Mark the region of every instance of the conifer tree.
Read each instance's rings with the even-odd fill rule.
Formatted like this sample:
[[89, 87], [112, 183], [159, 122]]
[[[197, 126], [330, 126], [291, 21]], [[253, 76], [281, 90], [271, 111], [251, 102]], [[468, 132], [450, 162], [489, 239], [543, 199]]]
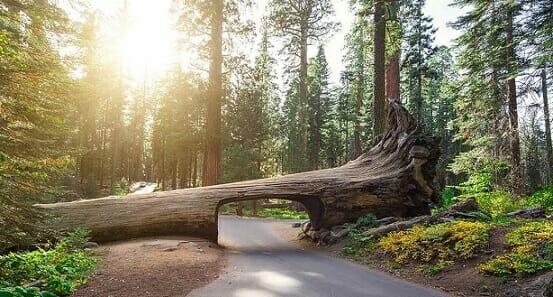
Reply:
[[[458, 117], [456, 123], [459, 128], [458, 138], [463, 140], [472, 148], [457, 157], [453, 168], [460, 170], [489, 170], [499, 183], [503, 170], [503, 165], [507, 161], [511, 168], [511, 188], [514, 193], [520, 193], [523, 189], [520, 164], [520, 154], [518, 128], [517, 97], [515, 80], [519, 63], [515, 54], [517, 42], [514, 38], [514, 18], [520, 11], [520, 6], [509, 0], [482, 1], [478, 0], [458, 0], [454, 3], [460, 6], [471, 8], [466, 14], [457, 20], [455, 27], [463, 31], [457, 42], [462, 51], [459, 57], [459, 65], [463, 70], [464, 74], [461, 78], [460, 96], [456, 103]], [[484, 157], [485, 162], [474, 162]]]
[[402, 66], [407, 86], [408, 105], [413, 113], [419, 121], [424, 121], [424, 116], [423, 105], [424, 101], [423, 94], [423, 80], [431, 75], [427, 65], [427, 60], [434, 51], [434, 47], [433, 43], [436, 30], [432, 25], [432, 20], [430, 17], [423, 15], [422, 9], [425, 4], [425, 0], [416, 0], [405, 4], [402, 8], [402, 16], [404, 27], [405, 40], [403, 61]]
[[295, 158], [298, 165], [295, 171], [303, 171], [309, 169], [307, 153], [308, 131], [309, 124], [308, 119], [308, 46], [311, 42], [320, 40], [336, 29], [337, 24], [329, 20], [329, 16], [333, 15], [334, 11], [330, 0], [272, 0], [270, 3], [270, 18], [272, 26], [286, 39], [285, 48], [289, 49], [291, 54], [299, 58], [299, 67], [298, 71], [299, 77], [297, 111], [299, 134], [297, 155]]
[[309, 158], [313, 170], [319, 169], [323, 165], [321, 157], [323, 152], [333, 151], [331, 149], [326, 149], [325, 146], [330, 145], [325, 138], [330, 132], [332, 121], [332, 114], [333, 100], [331, 96], [329, 85], [329, 75], [328, 64], [323, 47], [319, 46], [318, 52], [315, 58], [311, 60], [309, 67], [309, 136], [308, 146]]

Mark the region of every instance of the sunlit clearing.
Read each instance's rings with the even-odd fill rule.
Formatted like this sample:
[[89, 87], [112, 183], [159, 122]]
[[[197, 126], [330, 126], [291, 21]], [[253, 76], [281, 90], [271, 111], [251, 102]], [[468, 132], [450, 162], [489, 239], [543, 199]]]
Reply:
[[254, 274], [264, 286], [273, 290], [278, 291], [282, 293], [291, 292], [291, 289], [298, 288], [301, 286], [301, 282], [295, 279], [280, 273], [272, 271], [262, 271], [254, 273]]

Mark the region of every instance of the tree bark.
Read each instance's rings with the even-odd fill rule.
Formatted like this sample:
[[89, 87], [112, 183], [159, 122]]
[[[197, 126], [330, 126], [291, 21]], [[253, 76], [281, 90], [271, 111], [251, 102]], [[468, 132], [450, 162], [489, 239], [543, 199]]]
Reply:
[[[360, 69], [358, 69], [357, 76], [358, 80], [356, 88], [356, 99], [357, 103], [356, 110], [356, 116], [354, 120], [354, 128], [353, 143], [352, 147], [351, 156], [349, 156], [349, 161], [358, 158], [362, 153], [361, 137], [362, 129], [361, 120], [364, 101], [364, 75], [363, 52], [362, 48], [363, 46], [361, 43], [358, 55], [358, 61]], [[363, 35], [360, 39], [363, 40]]]
[[302, 203], [308, 212], [314, 230], [354, 221], [367, 213], [374, 213], [378, 218], [392, 216], [400, 217], [430, 214], [430, 204], [437, 202], [438, 196], [432, 184], [439, 153], [438, 139], [424, 133], [415, 120], [399, 102], [391, 101], [388, 116], [388, 128], [381, 141], [368, 152], [338, 168], [298, 173], [279, 177], [197, 188], [130, 196], [125, 198], [113, 197], [35, 206], [49, 214], [50, 220], [45, 222], [46, 229], [63, 230], [79, 227], [90, 228], [92, 239], [99, 241], [107, 241], [144, 236], [177, 234], [194, 235], [217, 240], [217, 213], [220, 206], [227, 203], [248, 200], [274, 198], [291, 200]]
[[375, 4], [374, 21], [375, 25], [374, 34], [374, 69], [373, 120], [373, 144], [378, 143], [380, 137], [385, 130], [386, 119], [385, 106], [385, 48], [386, 50], [385, 39], [386, 24], [385, 15], [385, 4], [383, 0], [378, 0]]
[[547, 171], [547, 177], [546, 184], [550, 184], [551, 176], [553, 173], [553, 153], [552, 149], [551, 128], [550, 117], [548, 97], [547, 82], [547, 76], [545, 68], [541, 71], [542, 88], [542, 92], [544, 113], [545, 129], [546, 142], [547, 158], [548, 162]]
[[522, 178], [522, 174], [520, 160], [520, 144], [518, 127], [517, 95], [515, 78], [516, 74], [516, 57], [514, 45], [513, 28], [513, 14], [512, 9], [508, 9], [507, 12], [506, 22], [507, 44], [507, 67], [508, 71], [507, 86], [508, 107], [510, 143], [511, 167], [511, 184], [513, 193], [519, 195], [524, 193], [524, 184]]
[[307, 58], [308, 50], [308, 27], [307, 20], [304, 20], [301, 25], [300, 44], [300, 72], [299, 89], [298, 104], [297, 111], [298, 109], [299, 134], [298, 155], [294, 161], [295, 165], [294, 172], [306, 171], [306, 165], [308, 134], [307, 110], [308, 90], [308, 56]]
[[212, 11], [211, 21], [210, 59], [209, 80], [210, 86], [207, 101], [206, 128], [206, 140], [204, 152], [204, 158], [202, 174], [202, 186], [206, 186], [218, 184], [222, 175], [221, 168], [221, 157], [222, 153], [221, 138], [221, 115], [222, 93], [222, 65], [223, 61], [222, 48], [223, 12], [223, 0], [214, 0], [211, 7]]
[[[394, 51], [389, 58], [386, 67], [386, 90], [385, 94], [386, 98], [396, 100], [400, 100], [400, 65], [399, 65], [401, 53], [400, 46], [396, 44], [398, 49]], [[388, 15], [388, 19], [394, 21], [398, 22], [399, 1], [395, 0], [396, 1], [390, 1], [390, 5]], [[401, 43], [401, 40], [394, 40], [395, 43]]]
[[399, 57], [400, 53], [398, 52], [393, 55], [390, 59], [386, 68], [386, 98], [390, 99], [399, 100], [400, 98], [400, 74]]

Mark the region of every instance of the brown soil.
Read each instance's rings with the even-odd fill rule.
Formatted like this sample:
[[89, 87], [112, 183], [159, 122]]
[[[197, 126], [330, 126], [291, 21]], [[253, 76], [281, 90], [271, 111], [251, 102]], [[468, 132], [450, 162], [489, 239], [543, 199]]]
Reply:
[[111, 296], [115, 297], [138, 296], [184, 296], [194, 289], [204, 286], [213, 280], [217, 278], [225, 263], [222, 251], [214, 244], [203, 240], [186, 237], [161, 237], [157, 238], [144, 239], [108, 244], [99, 248], [107, 250], [96, 273], [91, 278], [88, 284], [78, 289], [72, 296], [76, 297]]
[[[294, 239], [294, 234], [298, 235], [299, 229], [283, 228], [279, 231], [287, 235], [286, 237], [303, 248], [317, 252], [323, 253], [329, 256], [340, 258], [346, 258], [365, 265], [372, 269], [382, 271], [390, 275], [431, 288], [435, 288], [453, 296], [460, 296], [464, 297], [475, 296], [487, 296], [494, 297], [503, 296], [506, 291], [521, 284], [529, 281], [538, 277], [538, 275], [522, 278], [501, 281], [496, 277], [483, 274], [479, 272], [478, 265], [495, 256], [506, 253], [508, 248], [505, 243], [505, 235], [515, 227], [508, 228], [497, 228], [492, 231], [488, 248], [481, 256], [464, 261], [456, 261], [456, 264], [446, 268], [434, 276], [428, 276], [423, 273], [418, 265], [413, 265], [406, 264], [398, 269], [391, 269], [393, 260], [377, 253], [366, 255], [366, 257], [354, 259], [346, 257], [340, 254], [340, 250], [347, 244], [347, 239], [331, 246], [318, 246], [314, 243], [308, 240], [301, 240], [296, 236]], [[486, 286], [490, 290], [483, 290]]]

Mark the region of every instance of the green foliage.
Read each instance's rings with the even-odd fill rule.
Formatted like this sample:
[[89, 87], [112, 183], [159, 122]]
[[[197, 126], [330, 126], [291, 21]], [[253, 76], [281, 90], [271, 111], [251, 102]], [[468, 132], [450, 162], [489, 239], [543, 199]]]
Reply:
[[38, 288], [34, 287], [27, 287], [15, 286], [17, 287], [12, 287], [0, 289], [0, 297], [57, 297], [57, 295], [51, 292], [47, 291], [42, 291]]
[[441, 194], [442, 206], [442, 207], [446, 208], [454, 203], [455, 203], [455, 194], [454, 189], [450, 187], [445, 187], [447, 188], [444, 188]]
[[[462, 30], [461, 36], [456, 39], [457, 45], [462, 50], [457, 57], [457, 67], [462, 74], [457, 89], [457, 99], [454, 104], [457, 116], [454, 123], [458, 129], [455, 139], [465, 144], [465, 150], [456, 157], [452, 168], [455, 173], [465, 173], [469, 175], [481, 170], [486, 170], [489, 163], [499, 163], [509, 159], [509, 137], [505, 137], [505, 131], [509, 131], [509, 119], [505, 102], [507, 91], [504, 85], [510, 74], [516, 76], [513, 65], [509, 65], [504, 58], [506, 54], [505, 49], [510, 46], [517, 46], [520, 39], [511, 44], [505, 37], [506, 31], [505, 21], [507, 12], [518, 14], [510, 4], [514, 2], [496, 1], [475, 1], [455, 0], [453, 4], [467, 9], [466, 14], [462, 16], [453, 24], [455, 28]], [[494, 186], [505, 187], [506, 173], [489, 171], [494, 177]]]
[[553, 185], [551, 185], [543, 189], [524, 199], [527, 206], [541, 206], [545, 207], [549, 212], [553, 211]]
[[42, 233], [36, 223], [41, 217], [30, 206], [35, 203], [57, 201], [70, 198], [67, 181], [74, 169], [73, 158], [68, 156], [72, 151], [68, 140], [71, 136], [70, 122], [73, 114], [72, 89], [69, 73], [70, 66], [66, 64], [72, 57], [61, 58], [59, 49], [74, 46], [71, 31], [72, 25], [65, 11], [56, 3], [49, 1], [17, 1], [2, 2], [0, 13], [0, 21], [2, 28], [0, 35], [0, 208], [0, 252], [18, 246], [30, 246]]
[[0, 151], [0, 163], [3, 163], [8, 161], [8, 156], [4, 153]]
[[115, 183], [111, 188], [110, 195], [119, 196], [124, 196], [128, 194], [128, 190], [127, 192], [126, 187], [127, 186], [121, 185], [121, 183]]
[[[86, 241], [86, 231], [79, 229], [69, 233], [67, 238], [61, 241], [55, 248], [48, 250], [39, 249], [31, 252], [11, 253], [0, 257], [0, 296], [19, 296], [46, 297], [67, 295], [73, 292], [77, 286], [85, 284], [89, 275], [95, 268], [97, 264], [97, 259], [89, 252], [77, 249]], [[30, 284], [35, 287], [29, 287]]]
[[471, 197], [475, 198], [480, 208], [492, 215], [493, 220], [500, 224], [503, 222], [510, 225], [511, 221], [502, 215], [524, 207], [530, 207], [543, 206], [549, 211], [553, 211], [553, 186], [547, 187], [527, 197], [524, 196], [514, 199], [510, 193], [503, 191], [492, 190], [492, 175], [480, 172], [470, 177], [468, 181], [454, 188], [460, 189], [462, 194], [453, 200], [456, 201]]
[[68, 252], [83, 250], [90, 239], [89, 235], [91, 231], [80, 227], [73, 230], [67, 231], [65, 236], [63, 240], [58, 244], [58, 248], [63, 249]]
[[506, 235], [506, 241], [511, 250], [508, 254], [495, 257], [486, 262], [481, 264], [479, 267], [482, 272], [499, 276], [503, 276], [513, 274], [528, 275], [540, 271], [553, 269], [553, 247], [550, 242], [553, 242], [553, 222], [547, 221], [532, 221], [524, 224]]
[[433, 27], [432, 18], [423, 14], [423, 10], [426, 0], [413, 1], [405, 2], [402, 9], [405, 26], [405, 41], [403, 63], [403, 69], [407, 87], [408, 101], [408, 106], [410, 110], [421, 122], [431, 121], [432, 116], [424, 116], [424, 103], [430, 103], [425, 101], [423, 90], [427, 86], [423, 84], [435, 77], [437, 78], [444, 73], [437, 73], [436, 69], [431, 68], [427, 63], [435, 49], [434, 43], [434, 35], [437, 29]]
[[436, 264], [431, 266], [424, 270], [424, 274], [431, 277], [436, 275], [448, 266], [452, 265], [455, 263], [452, 261], [440, 261]]
[[[473, 257], [487, 246], [489, 235], [489, 225], [479, 222], [457, 221], [456, 222], [444, 223], [433, 225], [428, 227], [417, 225], [408, 230], [390, 233], [379, 241], [378, 245], [384, 253], [392, 256], [396, 262], [400, 264], [410, 260], [428, 263], [436, 261], [444, 265], [448, 264], [457, 259], [468, 259]], [[434, 268], [435, 271], [439, 266]]]
[[351, 240], [340, 250], [340, 254], [359, 260], [361, 260], [369, 253], [373, 251], [376, 246], [375, 240], [369, 237], [365, 237], [359, 229], [353, 228], [352, 229], [350, 225], [348, 229], [349, 231], [348, 236]]
[[490, 162], [482, 169], [472, 172], [467, 181], [462, 183], [454, 188], [460, 191], [461, 195], [453, 199], [460, 200], [467, 198], [475, 198], [480, 208], [492, 215], [492, 217], [497, 217], [509, 212], [513, 211], [525, 205], [524, 203], [524, 199], [515, 200], [510, 193], [504, 191], [494, 190], [494, 185], [497, 184], [496, 179], [497, 174], [506, 170], [508, 166], [501, 162]]
[[304, 212], [300, 212], [293, 210], [289, 209], [271, 208], [264, 208], [258, 211], [258, 216], [261, 217], [267, 217], [281, 219], [291, 219], [302, 220], [307, 219], [309, 218], [308, 214]]
[[488, 212], [494, 217], [500, 216], [504, 214], [515, 210], [521, 207], [521, 202], [513, 200], [511, 194], [507, 192], [499, 191], [494, 192], [474, 194], [474, 195], [480, 207], [484, 210]]
[[512, 225], [512, 224], [516, 222], [516, 219], [509, 217], [501, 215], [493, 217], [492, 217], [490, 221], [494, 226], [504, 227], [508, 227]]
[[356, 222], [356, 224], [360, 227], [365, 227], [372, 226], [377, 218], [374, 214], [370, 213], [358, 218]]

